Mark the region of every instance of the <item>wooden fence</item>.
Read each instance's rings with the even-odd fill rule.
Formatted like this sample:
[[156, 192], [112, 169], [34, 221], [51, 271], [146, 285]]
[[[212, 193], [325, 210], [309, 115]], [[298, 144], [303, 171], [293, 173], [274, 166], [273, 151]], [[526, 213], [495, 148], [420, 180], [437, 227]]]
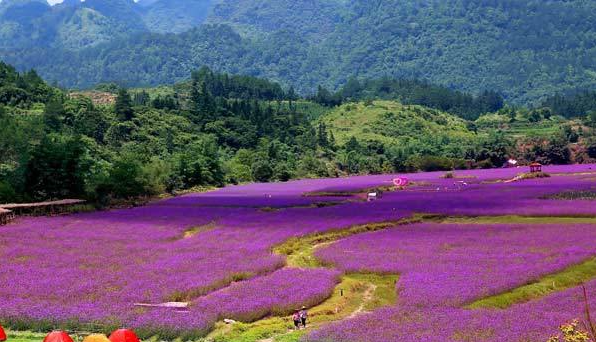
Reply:
[[52, 216], [75, 211], [76, 208], [81, 206], [86, 203], [84, 200], [72, 199], [65, 199], [65, 200], [41, 202], [35, 203], [0, 204], [0, 225], [6, 224], [18, 216], [42, 216], [47, 215]]

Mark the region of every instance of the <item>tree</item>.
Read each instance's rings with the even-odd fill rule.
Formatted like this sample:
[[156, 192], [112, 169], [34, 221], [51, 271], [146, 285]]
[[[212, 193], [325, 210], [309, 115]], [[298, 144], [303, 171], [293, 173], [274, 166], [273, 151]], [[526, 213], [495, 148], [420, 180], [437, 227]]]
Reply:
[[133, 98], [133, 102], [135, 106], [144, 106], [150, 103], [150, 97], [148, 93], [144, 90], [143, 91], [135, 93]]
[[485, 140], [481, 142], [481, 150], [477, 157], [477, 161], [490, 161], [491, 166], [501, 166], [508, 159], [513, 143], [507, 138], [503, 132], [499, 131], [495, 132], [491, 132]]
[[579, 135], [574, 131], [571, 125], [567, 124], [562, 126], [561, 131], [562, 136], [569, 142], [572, 143], [577, 143], [579, 139]]
[[561, 137], [557, 137], [550, 140], [548, 145], [545, 150], [545, 156], [550, 164], [569, 164], [571, 160], [571, 153], [567, 144], [565, 140]]
[[136, 155], [130, 154], [124, 154], [124, 155], [117, 157], [113, 164], [109, 174], [109, 180], [107, 184], [103, 184], [101, 187], [118, 198], [126, 199], [145, 195], [146, 185], [142, 176], [143, 170], [143, 166]]
[[203, 136], [189, 146], [182, 152], [178, 153], [175, 157], [175, 164], [174, 173], [179, 179], [184, 188], [205, 185], [214, 185], [219, 186], [224, 184], [224, 176], [216, 140], [212, 135]]
[[313, 100], [318, 103], [322, 105], [332, 107], [341, 105], [342, 101], [340, 93], [334, 94], [322, 86], [320, 84], [317, 89], [317, 92], [314, 97]]
[[286, 96], [289, 101], [290, 105], [291, 107], [294, 100], [295, 102], [298, 98], [298, 97], [293, 86], [292, 85], [288, 91]]
[[533, 110], [529, 112], [528, 117], [528, 121], [532, 123], [536, 123], [542, 120], [542, 116], [539, 110]]
[[593, 110], [588, 113], [586, 117], [586, 122], [594, 131], [596, 128], [596, 110]]
[[349, 99], [357, 99], [359, 95], [362, 90], [362, 86], [358, 79], [354, 77], [350, 77], [347, 82], [341, 90], [341, 93], [342, 97]]
[[255, 181], [260, 182], [268, 182], [272, 179], [273, 175], [273, 170], [270, 165], [269, 160], [259, 159], [253, 163], [251, 167], [252, 176]]
[[60, 131], [62, 127], [63, 117], [65, 113], [64, 104], [60, 101], [55, 100], [48, 103], [45, 107], [43, 116], [45, 129], [49, 132], [56, 132]]
[[317, 134], [317, 141], [319, 146], [323, 148], [325, 148], [329, 146], [328, 133], [327, 135], [326, 125], [322, 122], [320, 122], [318, 127]]
[[344, 147], [346, 151], [359, 151], [361, 147], [361, 146], [357, 139], [353, 136], [352, 136], [345, 145]]
[[95, 108], [91, 102], [87, 105], [79, 107], [78, 111], [75, 113], [73, 126], [76, 133], [90, 137], [99, 143], [103, 143], [105, 135], [109, 127], [108, 121], [103, 112]]
[[134, 112], [132, 106], [132, 102], [131, 97], [129, 93], [125, 88], [121, 88], [118, 93], [116, 100], [114, 109], [117, 116], [119, 120], [123, 122], [131, 120], [134, 116]]
[[596, 141], [590, 143], [587, 149], [588, 156], [591, 158], [592, 158], [596, 159]]
[[215, 100], [207, 87], [207, 83], [204, 81], [199, 84], [196, 80], [192, 81], [190, 99], [192, 120], [201, 127], [212, 120], [215, 116], [216, 108]]
[[329, 147], [333, 150], [337, 149], [336, 148], [336, 141], [334, 135], [332, 131], [330, 131], [329, 134]]
[[57, 135], [52, 134], [44, 137], [38, 146], [35, 147], [31, 153], [31, 157], [26, 166], [25, 175], [25, 187], [27, 194], [34, 199], [41, 200], [73, 197], [75, 198], [85, 196], [85, 178], [90, 166], [84, 162], [83, 156], [85, 152], [85, 147], [79, 137], [73, 137]]
[[477, 101], [484, 112], [495, 112], [503, 108], [504, 100], [502, 96], [496, 92], [486, 90], [478, 97]]

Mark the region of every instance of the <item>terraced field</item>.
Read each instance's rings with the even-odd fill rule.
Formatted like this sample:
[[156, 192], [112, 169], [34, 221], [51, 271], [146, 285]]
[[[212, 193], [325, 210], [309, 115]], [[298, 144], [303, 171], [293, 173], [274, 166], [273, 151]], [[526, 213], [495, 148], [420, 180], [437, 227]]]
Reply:
[[[596, 312], [596, 206], [591, 195], [596, 191], [596, 165], [546, 167], [552, 177], [511, 182], [523, 169], [456, 171], [456, 178], [445, 178], [443, 173], [407, 174], [412, 186], [395, 190], [390, 183], [396, 175], [384, 175], [234, 186], [203, 194], [194, 194], [157, 202], [144, 207], [49, 218], [22, 218], [0, 230], [0, 323], [10, 328], [12, 341], [35, 341], [42, 336], [27, 331], [42, 332], [61, 327], [83, 336], [89, 332], [108, 332], [119, 326], [133, 327], [145, 339], [220, 341], [546, 341], [564, 323], [583, 316], [585, 306], [580, 287], [587, 287], [590, 305]], [[303, 305], [310, 307], [309, 328], [295, 331], [288, 315]], [[385, 190], [379, 200], [367, 202], [361, 192], [379, 187]]]

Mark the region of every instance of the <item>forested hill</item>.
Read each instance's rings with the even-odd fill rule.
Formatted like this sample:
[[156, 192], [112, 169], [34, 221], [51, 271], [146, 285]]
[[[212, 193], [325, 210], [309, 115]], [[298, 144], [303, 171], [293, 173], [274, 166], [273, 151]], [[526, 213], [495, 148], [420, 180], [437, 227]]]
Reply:
[[136, 4], [131, 0], [69, 0], [61, 5], [50, 7], [41, 0], [4, 0], [0, 5], [0, 58], [24, 70], [35, 67], [45, 78], [65, 86], [87, 87], [101, 82], [114, 81], [130, 85], [152, 85], [178, 82], [203, 64], [217, 70], [264, 77], [278, 81], [286, 87], [293, 85], [301, 93], [313, 92], [319, 84], [334, 90], [345, 84], [350, 77], [418, 79], [477, 94], [489, 89], [502, 93], [512, 103], [538, 103], [550, 94], [596, 89], [596, 2], [580, 0], [483, 1], [459, 0], [321, 0], [303, 1], [281, 0], [184, 0], [146, 0]]
[[[333, 177], [342, 175], [499, 166], [512, 155], [524, 162], [538, 160], [545, 163], [565, 163], [593, 161], [596, 155], [596, 98], [592, 92], [573, 97], [553, 97], [553, 106], [534, 110], [503, 107], [503, 101], [489, 92], [477, 97], [426, 84], [410, 81], [371, 80], [333, 92], [320, 87], [312, 98], [300, 98], [291, 88], [286, 91], [277, 83], [252, 77], [215, 73], [205, 67], [192, 73], [189, 79], [175, 85], [156, 88], [127, 90], [110, 85], [101, 86], [103, 93], [89, 93], [96, 101], [79, 92], [72, 93], [48, 85], [33, 71], [18, 73], [12, 66], [0, 63], [0, 203], [61, 198], [85, 198], [101, 204], [199, 187], [219, 186], [227, 183], [285, 181], [292, 178]], [[576, 118], [570, 121], [556, 114], [565, 108], [577, 108]], [[401, 93], [400, 100], [407, 102], [372, 100]], [[477, 110], [496, 109], [477, 118]], [[461, 117], [439, 110], [443, 106]]]

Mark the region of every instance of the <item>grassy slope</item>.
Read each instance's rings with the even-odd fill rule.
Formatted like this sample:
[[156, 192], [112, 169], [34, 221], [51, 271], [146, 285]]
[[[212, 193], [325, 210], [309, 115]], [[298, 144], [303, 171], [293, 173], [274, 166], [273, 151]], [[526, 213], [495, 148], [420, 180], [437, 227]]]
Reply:
[[[466, 121], [456, 116], [430, 108], [414, 105], [404, 105], [396, 101], [379, 100], [368, 106], [363, 103], [349, 103], [330, 110], [322, 115], [319, 120], [325, 123], [331, 131], [339, 144], [344, 143], [353, 136], [361, 140], [371, 139], [389, 143], [399, 143], [409, 138], [418, 140], [420, 137], [443, 136], [461, 140], [479, 138], [467, 129]], [[550, 138], [559, 132], [562, 124], [569, 123], [573, 125], [579, 125], [574, 120], [569, 121], [561, 117], [556, 117], [533, 124], [520, 116], [511, 124], [507, 115], [489, 114], [480, 117], [475, 123], [478, 129], [478, 135], [483, 136], [493, 131], [501, 129], [514, 139], [535, 138]]]
[[408, 138], [415, 138], [421, 136], [433, 136], [446, 134], [450, 137], [464, 139], [471, 139], [475, 136], [467, 129], [465, 121], [457, 117], [437, 110], [415, 105], [403, 105], [396, 101], [374, 101], [372, 105], [367, 106], [363, 103], [351, 103], [345, 104], [325, 114], [320, 120], [326, 124], [333, 134], [339, 144], [345, 143], [350, 137], [354, 136], [360, 140], [372, 139], [388, 143], [398, 143]]
[[561, 125], [568, 122], [575, 126], [579, 124], [573, 120], [569, 121], [561, 117], [554, 117], [548, 120], [542, 120], [539, 122], [530, 122], [526, 119], [518, 115], [515, 122], [511, 123], [509, 116], [503, 115], [495, 114], [484, 115], [477, 119], [475, 122], [478, 128], [479, 132], [488, 132], [500, 129], [508, 133], [513, 138], [551, 138], [552, 136], [560, 131]]

